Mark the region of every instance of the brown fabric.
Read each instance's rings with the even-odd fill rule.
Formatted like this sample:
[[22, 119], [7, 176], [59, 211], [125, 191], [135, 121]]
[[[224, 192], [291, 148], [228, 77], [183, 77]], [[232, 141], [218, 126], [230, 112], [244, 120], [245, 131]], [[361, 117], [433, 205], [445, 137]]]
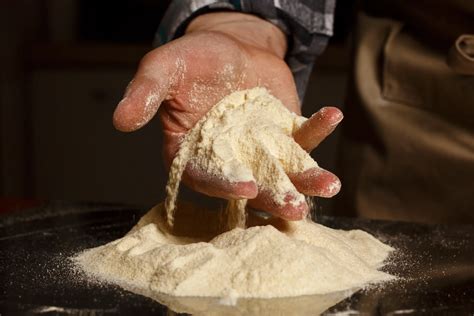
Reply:
[[390, 18], [404, 22], [404, 27], [409, 29], [420, 40], [427, 42], [433, 46], [448, 49], [459, 36], [466, 33], [470, 34], [474, 33], [474, 0], [359, 0], [361, 3], [361, 8], [367, 13], [373, 16]]
[[433, 47], [418, 38], [408, 26], [396, 20], [359, 14], [354, 44], [354, 65], [346, 108], [346, 118], [344, 123], [340, 174], [343, 185], [336, 209], [342, 215], [359, 215], [364, 217], [436, 223], [474, 223], [474, 76], [461, 75], [447, 65], [447, 51]]
[[470, 75], [474, 75], [474, 35], [463, 34], [456, 40], [454, 44], [451, 48], [449, 52], [447, 61], [449, 66], [455, 71], [459, 74]]

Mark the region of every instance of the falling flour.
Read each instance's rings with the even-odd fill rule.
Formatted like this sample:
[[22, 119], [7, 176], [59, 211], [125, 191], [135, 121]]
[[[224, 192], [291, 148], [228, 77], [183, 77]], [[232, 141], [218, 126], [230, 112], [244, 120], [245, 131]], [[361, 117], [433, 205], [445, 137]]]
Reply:
[[[304, 197], [294, 188], [286, 173], [299, 172], [318, 166], [293, 140], [290, 135], [306, 120], [289, 111], [262, 87], [234, 93], [220, 101], [186, 136], [172, 165], [167, 190], [168, 196], [166, 202], [151, 209], [125, 237], [102, 246], [87, 250], [73, 257], [78, 266], [89, 275], [150, 296], [161, 294], [184, 296], [269, 298], [331, 293], [359, 288], [369, 284], [388, 280], [393, 277], [378, 270], [393, 249], [361, 230], [345, 231], [331, 229], [307, 220], [289, 222], [276, 218], [263, 218], [250, 214], [248, 218], [235, 220], [235, 228], [227, 230], [220, 220], [219, 212], [176, 201], [180, 179], [187, 164], [215, 175], [220, 175], [227, 181], [255, 181], [259, 187], [273, 188], [272, 197], [281, 204], [286, 196], [292, 196], [292, 203], [303, 203]], [[234, 201], [231, 209], [245, 210], [245, 202]], [[241, 228], [243, 220], [248, 228]]]

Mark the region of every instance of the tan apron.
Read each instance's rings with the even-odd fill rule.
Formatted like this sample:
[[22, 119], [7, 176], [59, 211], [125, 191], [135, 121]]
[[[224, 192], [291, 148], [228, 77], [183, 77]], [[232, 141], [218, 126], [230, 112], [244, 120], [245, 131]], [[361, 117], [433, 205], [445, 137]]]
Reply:
[[408, 21], [402, 22], [403, 9], [397, 8], [395, 18], [382, 18], [379, 10], [373, 10], [377, 16], [359, 13], [354, 42], [354, 61], [351, 81], [345, 111], [339, 170], [343, 186], [340, 195], [336, 199], [336, 215], [355, 215], [372, 218], [437, 223], [474, 223], [474, 37], [467, 34], [474, 34], [474, 1], [457, 1], [456, 14], [463, 12], [473, 20], [461, 18], [449, 28], [434, 34], [428, 34], [430, 25], [437, 25], [436, 20], [443, 20], [442, 25], [448, 25], [447, 16], [432, 16], [431, 20], [425, 17], [418, 25], [410, 15]]

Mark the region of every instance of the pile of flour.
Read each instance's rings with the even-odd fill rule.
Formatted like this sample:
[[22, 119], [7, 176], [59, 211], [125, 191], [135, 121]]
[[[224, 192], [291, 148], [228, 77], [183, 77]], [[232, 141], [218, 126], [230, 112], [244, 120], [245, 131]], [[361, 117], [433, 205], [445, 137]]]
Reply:
[[392, 279], [390, 275], [377, 270], [393, 249], [361, 230], [345, 231], [331, 229], [307, 220], [292, 222], [276, 221], [244, 229], [238, 228], [221, 233], [203, 225], [217, 225], [216, 213], [209, 210], [195, 209], [191, 206], [178, 207], [174, 232], [167, 231], [165, 206], [160, 204], [147, 213], [126, 236], [103, 246], [87, 250], [74, 259], [87, 274], [151, 296], [161, 294], [177, 296], [192, 296], [268, 298], [330, 293], [362, 287], [367, 284]]
[[[393, 249], [361, 230], [348, 231], [334, 230], [307, 220], [288, 222], [275, 218], [244, 217], [235, 222], [235, 229], [227, 230], [220, 220], [219, 213], [176, 201], [181, 176], [187, 162], [212, 174], [220, 175], [230, 181], [255, 181], [259, 187], [273, 188], [272, 196], [281, 203], [288, 194], [293, 197], [292, 203], [302, 203], [304, 198], [293, 186], [286, 173], [303, 171], [318, 165], [295, 143], [290, 135], [306, 120], [290, 112], [264, 89], [257, 88], [231, 94], [220, 102], [188, 133], [172, 165], [167, 189], [168, 195], [166, 203], [158, 205], [145, 215], [126, 236], [103, 246], [87, 250], [77, 255], [74, 260], [83, 271], [98, 279], [118, 284], [128, 289], [142, 293], [190, 296], [268, 298], [330, 293], [362, 287], [367, 284], [389, 280], [391, 276], [378, 270]], [[233, 208], [243, 213], [246, 201], [237, 203]]]

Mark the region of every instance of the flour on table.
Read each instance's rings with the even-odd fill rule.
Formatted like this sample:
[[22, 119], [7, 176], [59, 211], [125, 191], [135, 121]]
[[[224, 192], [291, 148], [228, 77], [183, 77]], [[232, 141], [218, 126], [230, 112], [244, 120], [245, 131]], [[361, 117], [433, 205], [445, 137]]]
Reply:
[[230, 228], [222, 224], [219, 212], [176, 200], [182, 173], [188, 164], [229, 181], [255, 181], [259, 187], [273, 188], [271, 194], [280, 204], [288, 194], [295, 204], [302, 203], [305, 197], [297, 191], [286, 174], [292, 172], [302, 172], [317, 165], [306, 152], [293, 141], [291, 134], [306, 120], [289, 111], [262, 87], [231, 94], [218, 103], [185, 137], [170, 170], [166, 202], [150, 210], [126, 236], [102, 246], [84, 251], [73, 258], [78, 266], [89, 275], [150, 296], [161, 294], [180, 296], [228, 297], [232, 303], [236, 298], [269, 298], [332, 293], [360, 288], [368, 284], [389, 280], [394, 277], [378, 270], [393, 249], [361, 230], [345, 231], [331, 229], [307, 220], [288, 222], [274, 217], [262, 218], [250, 213], [245, 219], [245, 201], [231, 201], [230, 208], [241, 212], [230, 214], [235, 217]]
[[168, 231], [164, 205], [160, 204], [147, 213], [125, 237], [102, 246], [88, 250], [78, 255], [74, 260], [87, 274], [141, 293], [146, 293], [150, 296], [165, 294], [176, 296], [193, 296], [243, 298], [269, 298], [331, 293], [359, 288], [368, 284], [389, 280], [391, 276], [378, 270], [393, 249], [361, 230], [345, 231], [328, 228], [308, 220], [289, 222], [273, 218], [264, 223], [259, 223], [262, 219], [255, 219], [256, 225], [245, 229], [239, 228], [223, 232], [208, 226], [218, 227], [217, 212], [179, 204], [172, 233]]

